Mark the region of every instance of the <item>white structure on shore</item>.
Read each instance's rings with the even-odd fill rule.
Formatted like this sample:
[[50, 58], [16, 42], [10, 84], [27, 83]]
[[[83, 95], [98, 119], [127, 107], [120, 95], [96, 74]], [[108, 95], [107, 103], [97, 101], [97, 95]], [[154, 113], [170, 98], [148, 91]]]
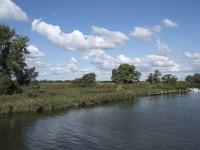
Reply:
[[190, 88], [187, 90], [194, 92], [200, 92], [200, 89], [198, 88]]

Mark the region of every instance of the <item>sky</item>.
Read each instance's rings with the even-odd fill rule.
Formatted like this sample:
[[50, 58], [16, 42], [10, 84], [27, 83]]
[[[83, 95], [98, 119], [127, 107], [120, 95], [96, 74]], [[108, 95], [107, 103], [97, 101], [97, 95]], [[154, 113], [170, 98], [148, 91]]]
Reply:
[[200, 73], [200, 0], [41, 0], [0, 0], [0, 24], [5, 24], [16, 30], [17, 34], [29, 37], [29, 43], [28, 50], [31, 53], [25, 56], [28, 67], [35, 67], [39, 74], [38, 80], [70, 80], [81, 77], [84, 74], [92, 72], [97, 75], [97, 80], [111, 80], [112, 69], [116, 68], [121, 64], [126, 63], [134, 65], [138, 71], [142, 72], [141, 80], [145, 80], [149, 74], [158, 69], [162, 75], [171, 74], [177, 76], [179, 80], [183, 80], [187, 75], [191, 75], [195, 73]]

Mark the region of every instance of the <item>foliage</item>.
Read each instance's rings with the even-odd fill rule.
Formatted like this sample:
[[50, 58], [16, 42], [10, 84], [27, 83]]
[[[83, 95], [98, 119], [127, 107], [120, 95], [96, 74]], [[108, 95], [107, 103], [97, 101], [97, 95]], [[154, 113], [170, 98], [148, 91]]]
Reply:
[[141, 74], [140, 72], [136, 70], [134, 65], [126, 64], [121, 64], [117, 69], [113, 69], [112, 71], [112, 75], [111, 77], [112, 81], [114, 81], [116, 83], [126, 83], [124, 84], [130, 83], [134, 83], [135, 81], [139, 81]]
[[161, 81], [167, 84], [176, 84], [178, 79], [177, 77], [171, 74], [168, 74], [164, 75], [161, 79], [163, 80]]
[[16, 34], [15, 30], [11, 29], [7, 26], [3, 25], [0, 25], [0, 84], [1, 82], [0, 90], [0, 94], [12, 94], [16, 92], [21, 94], [22, 90], [22, 86], [27, 85], [39, 75], [35, 72], [35, 68], [28, 68], [26, 63], [25, 60], [25, 55], [29, 53], [27, 49], [28, 45], [28, 38], [25, 36], [21, 36]]
[[185, 81], [190, 84], [190, 86], [196, 87], [200, 87], [200, 74], [193, 74], [195, 75], [190, 75], [185, 78]]
[[146, 80], [146, 81], [151, 83], [152, 84], [157, 84], [161, 82], [161, 72], [160, 74], [159, 70], [155, 70], [155, 72], [154, 73], [150, 73], [147, 79]]
[[80, 87], [83, 87], [94, 86], [96, 82], [96, 75], [93, 73], [89, 73], [82, 76], [84, 77], [81, 78], [76, 78], [76, 79], [72, 81], [72, 84], [76, 85]]
[[8, 75], [4, 74], [2, 76], [1, 74], [0, 83], [0, 94], [12, 94], [16, 87], [14, 81], [12, 81], [10, 77]]
[[76, 78], [76, 79], [71, 82], [71, 83], [80, 87], [82, 87], [82, 78]]

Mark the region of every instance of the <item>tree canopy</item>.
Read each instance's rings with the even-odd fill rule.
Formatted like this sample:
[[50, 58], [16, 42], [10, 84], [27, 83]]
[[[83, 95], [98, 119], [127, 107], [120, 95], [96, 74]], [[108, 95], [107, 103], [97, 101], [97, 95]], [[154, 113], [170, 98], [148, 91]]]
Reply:
[[147, 79], [146, 80], [146, 81], [151, 83], [152, 84], [157, 84], [161, 82], [161, 74], [159, 70], [155, 70], [155, 71], [156, 72], [152, 73], [149, 74]]
[[175, 76], [171, 74], [167, 74], [165, 75], [161, 78], [164, 83], [169, 84], [173, 84], [177, 83], [178, 78]]
[[111, 77], [112, 81], [114, 81], [116, 83], [123, 83], [127, 84], [128, 83], [132, 83], [138, 81], [139, 81], [141, 74], [139, 71], [137, 71], [134, 65], [126, 64], [121, 64], [117, 69], [113, 69], [112, 71], [112, 75]]
[[96, 81], [96, 74], [92, 73], [89, 73], [85, 74], [81, 77], [83, 78], [77, 78], [71, 82], [73, 83], [71, 84], [74, 84], [80, 87], [94, 86]]
[[14, 29], [10, 29], [9, 26], [1, 25], [0, 26], [0, 94], [12, 94], [16, 92], [18, 93], [22, 92], [22, 88], [20, 88], [24, 85], [28, 85], [31, 81], [35, 80], [39, 73], [35, 72], [35, 68], [28, 68], [26, 63], [25, 60], [25, 55], [30, 53], [27, 49], [28, 45], [28, 38], [25, 36], [21, 36], [17, 34], [16, 33]]
[[200, 87], [200, 74], [193, 74], [195, 75], [190, 75], [185, 78], [185, 81], [189, 83], [191, 86]]

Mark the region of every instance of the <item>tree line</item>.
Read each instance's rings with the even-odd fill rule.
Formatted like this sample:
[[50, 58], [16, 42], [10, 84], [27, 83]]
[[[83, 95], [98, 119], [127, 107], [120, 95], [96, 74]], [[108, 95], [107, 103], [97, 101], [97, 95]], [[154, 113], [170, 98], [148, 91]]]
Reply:
[[[141, 74], [138, 70], [137, 71], [135, 66], [130, 64], [122, 64], [117, 68], [112, 70], [112, 74], [111, 78], [112, 82], [116, 83], [117, 84], [121, 83], [126, 84], [132, 84], [140, 81]], [[155, 70], [154, 72], [149, 74], [146, 80], [146, 82], [150, 83], [151, 84], [158, 84], [162, 83], [165, 84], [174, 85], [178, 82], [178, 78], [174, 75], [170, 74], [166, 74], [162, 76], [160, 71], [159, 70]], [[82, 78], [77, 78], [71, 82], [74, 84], [80, 87], [90, 86], [95, 85], [96, 77], [95, 79], [96, 75], [93, 73], [84, 74]], [[186, 77], [185, 80], [184, 84], [187, 84], [188, 87], [200, 87], [200, 74], [195, 74]]]

